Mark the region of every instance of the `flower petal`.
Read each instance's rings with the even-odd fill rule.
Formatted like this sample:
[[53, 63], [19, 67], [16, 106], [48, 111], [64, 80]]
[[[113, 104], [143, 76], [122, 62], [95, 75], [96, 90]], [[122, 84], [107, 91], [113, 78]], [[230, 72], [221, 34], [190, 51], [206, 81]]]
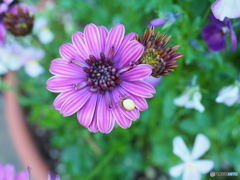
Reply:
[[214, 166], [214, 162], [211, 160], [198, 160], [194, 162], [194, 165], [198, 171], [199, 172], [202, 174], [205, 174], [212, 170]]
[[122, 42], [124, 35], [125, 31], [125, 27], [121, 24], [118, 24], [114, 26], [110, 31], [106, 40], [105, 48], [104, 52], [106, 56], [107, 55], [109, 51], [111, 46], [114, 46], [115, 50], [115, 52], [117, 52]]
[[185, 168], [183, 174], [183, 180], [199, 180], [201, 179], [201, 175], [197, 170], [195, 167], [196, 166], [189, 168]]
[[125, 48], [126, 44], [127, 44], [134, 39], [135, 36], [136, 38], [137, 33], [132, 32], [132, 33], [127, 34], [124, 38], [122, 42], [120, 47], [119, 48], [119, 49], [115, 55], [114, 59], [116, 63], [120, 58], [121, 56], [123, 51]]
[[198, 134], [195, 140], [194, 145], [192, 151], [192, 159], [195, 160], [201, 157], [204, 153], [208, 151], [210, 147], [210, 142], [208, 138], [204, 135], [202, 134]]
[[92, 122], [88, 128], [89, 131], [94, 133], [99, 131], [98, 127], [97, 126], [97, 115], [96, 114], [98, 113], [95, 113], [93, 118]]
[[76, 93], [69, 95], [69, 96], [66, 101], [62, 104], [60, 111], [61, 114], [66, 117], [71, 115], [78, 111], [81, 107], [85, 105], [86, 101], [89, 99], [92, 94], [87, 87], [84, 88], [77, 91], [74, 92]]
[[170, 176], [174, 177], [178, 177], [182, 174], [184, 166], [184, 163], [183, 163], [176, 165], [170, 168], [169, 172]]
[[97, 126], [100, 132], [108, 134], [106, 133], [108, 133], [113, 129], [114, 125], [114, 120], [112, 115], [109, 109], [108, 110], [108, 105], [106, 100], [106, 96], [104, 95], [100, 95], [99, 98], [98, 106], [97, 111]]
[[[14, 179], [15, 180], [29, 180], [29, 173], [26, 169], [25, 171], [22, 171], [18, 173]], [[10, 178], [9, 180], [11, 180]]]
[[231, 39], [231, 47], [234, 52], [236, 50], [237, 42], [237, 37], [235, 31], [234, 32], [233, 28], [231, 24], [231, 21], [230, 20], [226, 18], [227, 25], [230, 31]]
[[6, 29], [3, 23], [0, 22], [0, 46], [1, 46], [5, 43], [6, 33]]
[[121, 79], [128, 81], [136, 81], [144, 78], [149, 77], [149, 76], [152, 72], [152, 66], [151, 66], [147, 64], [139, 64], [141, 65], [137, 65], [135, 68], [121, 74]]
[[232, 86], [228, 86], [221, 89], [219, 93], [217, 99], [216, 97], [216, 102], [221, 103], [223, 103], [227, 105], [227, 106], [231, 106], [238, 100], [239, 96], [239, 90], [237, 86], [231, 85]]
[[216, 2], [212, 4], [211, 8], [213, 13], [216, 18], [222, 21], [223, 21], [225, 17], [232, 18], [236, 18], [240, 17], [240, 1], [238, 0], [217, 0]]
[[85, 81], [85, 79], [81, 78], [70, 78], [64, 77], [54, 76], [50, 78], [46, 83], [47, 86], [46, 87], [49, 91], [56, 92], [63, 92], [73, 90], [73, 87], [74, 85]]
[[95, 112], [96, 114], [96, 105], [98, 97], [98, 95], [97, 94], [93, 94], [88, 100], [82, 108], [78, 111], [77, 116], [78, 120], [81, 125], [85, 127], [89, 127], [93, 120], [94, 114]]
[[85, 27], [84, 32], [84, 38], [87, 48], [89, 49], [90, 55], [94, 55], [97, 59], [100, 58], [100, 52], [102, 51], [102, 47], [101, 47], [102, 45], [101, 38], [98, 27], [96, 25], [92, 24], [89, 24]]
[[190, 161], [191, 159], [191, 155], [182, 138], [183, 137], [178, 136], [174, 138], [173, 141], [173, 153], [178, 156], [184, 161]]
[[[129, 63], [132, 62], [136, 62], [141, 56], [144, 50], [144, 46], [142, 45], [137, 41], [133, 40], [134, 41], [131, 41], [127, 44], [126, 45], [121, 55], [120, 60], [116, 62], [118, 69], [121, 69], [131, 64]], [[131, 52], [130, 50], [131, 48]]]
[[84, 41], [84, 37], [83, 33], [79, 32], [77, 32], [73, 34], [72, 37], [72, 41], [74, 46], [80, 57], [84, 60], [88, 59], [90, 54], [90, 53]]
[[13, 165], [9, 164], [7, 164], [6, 166], [5, 164], [4, 170], [5, 178], [2, 179], [10, 180], [14, 179], [15, 169]]
[[101, 48], [100, 52], [103, 52], [104, 50], [105, 44], [108, 34], [108, 30], [103, 26], [98, 26], [99, 32], [100, 32], [101, 42]]
[[143, 81], [149, 83], [150, 84], [154, 87], [155, 87], [160, 83], [161, 79], [161, 77], [157, 78], [153, 77], [154, 76], [150, 76], [145, 78], [144, 77]]
[[[149, 86], [145, 84], [144, 83], [139, 81], [140, 82], [135, 81], [130, 83], [131, 82], [123, 81], [120, 85], [121, 87], [130, 93], [134, 94], [134, 95], [142, 97], [149, 98], [153, 97], [153, 95], [149, 92], [149, 88], [150, 84]], [[153, 86], [151, 89], [152, 90]]]
[[60, 55], [61, 55], [63, 59], [71, 60], [75, 59], [73, 60], [78, 60], [82, 62], [83, 63], [85, 63], [84, 59], [78, 54], [76, 50], [72, 44], [66, 43], [68, 44], [65, 44], [61, 45], [59, 49]]
[[70, 63], [66, 60], [60, 59], [54, 59], [51, 63], [49, 71], [53, 74], [56, 75], [63, 77], [81, 78], [85, 77], [86, 75], [82, 68], [74, 64]]
[[169, 20], [165, 18], [157, 18], [152, 20], [151, 20], [148, 26], [150, 27], [151, 26], [157, 27], [162, 26]]
[[62, 105], [67, 99], [69, 96], [72, 96], [72, 94], [75, 94], [75, 91], [66, 91], [68, 92], [64, 92], [58, 95], [55, 99], [53, 103], [54, 108], [58, 110], [60, 110]]

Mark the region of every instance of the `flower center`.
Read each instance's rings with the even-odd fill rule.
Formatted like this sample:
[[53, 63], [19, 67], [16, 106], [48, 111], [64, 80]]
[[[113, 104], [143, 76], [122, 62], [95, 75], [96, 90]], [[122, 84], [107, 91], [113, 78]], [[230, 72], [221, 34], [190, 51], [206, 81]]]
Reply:
[[108, 58], [106, 58], [104, 53], [100, 53], [100, 59], [97, 59], [94, 55], [90, 55], [89, 59], [86, 60], [90, 67], [88, 68], [83, 66], [83, 70], [87, 73], [86, 80], [88, 85], [91, 86], [89, 90], [92, 92], [98, 92], [102, 94], [109, 90], [110, 91], [114, 89], [117, 85], [121, 84], [122, 80], [120, 79], [120, 75], [117, 71], [117, 70], [114, 66], [114, 62], [112, 58], [114, 54], [114, 48], [112, 47], [109, 52]]

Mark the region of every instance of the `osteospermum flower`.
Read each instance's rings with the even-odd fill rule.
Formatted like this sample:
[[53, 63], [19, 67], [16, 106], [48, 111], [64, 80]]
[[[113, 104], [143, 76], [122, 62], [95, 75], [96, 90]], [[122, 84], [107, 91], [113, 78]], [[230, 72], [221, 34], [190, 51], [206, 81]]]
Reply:
[[173, 69], [177, 67], [176, 60], [177, 60], [183, 56], [183, 54], [178, 53], [174, 54], [178, 49], [181, 46], [177, 45], [166, 48], [164, 47], [167, 45], [171, 38], [171, 36], [170, 36], [166, 38], [167, 34], [165, 33], [160, 36], [158, 31], [156, 35], [154, 32], [154, 27], [150, 27], [150, 29], [145, 31], [142, 38], [137, 36], [135, 39], [137, 39], [140, 43], [144, 45], [144, 52], [143, 54], [138, 61], [137, 64], [148, 64], [152, 66], [152, 71], [151, 76], [158, 78], [161, 76], [166, 76], [170, 73], [174, 71]]
[[6, 165], [0, 163], [0, 179], [3, 180], [29, 180], [29, 171], [27, 170], [19, 172], [15, 177], [15, 170], [14, 166], [10, 164], [6, 164]]
[[234, 50], [236, 49], [237, 41], [237, 37], [231, 24], [231, 21], [227, 18], [222, 22], [216, 19], [214, 16], [210, 15], [209, 18], [209, 20], [213, 23], [205, 26], [202, 31], [202, 35], [203, 39], [207, 42], [209, 48], [213, 51], [219, 51], [223, 50], [226, 46], [226, 42], [228, 33], [230, 32], [231, 38], [231, 46], [232, 50]]
[[191, 153], [190, 153], [183, 140], [180, 136], [175, 137], [173, 140], [173, 153], [178, 156], [182, 159], [183, 163], [173, 166], [169, 171], [170, 175], [173, 177], [179, 177], [182, 173], [182, 179], [185, 180], [200, 180], [201, 178], [201, 174], [205, 174], [207, 173], [213, 168], [214, 164], [212, 160], [198, 160], [205, 152], [209, 150], [210, 146], [210, 142], [208, 138], [204, 135], [202, 134], [198, 134], [195, 140], [193, 148]]
[[236, 103], [240, 103], [240, 82], [238, 81], [235, 82], [235, 83], [229, 86], [225, 87], [224, 87], [219, 91], [218, 96], [216, 99], [216, 102], [221, 103], [223, 103], [228, 106], [231, 106]]
[[213, 13], [215, 17], [221, 21], [222, 21], [226, 18], [224, 17], [231, 18], [239, 18], [240, 16], [240, 1], [238, 0], [218, 0], [212, 4], [211, 8]]
[[53, 103], [55, 108], [64, 116], [69, 116], [77, 112], [77, 117], [80, 124], [87, 128], [92, 132], [100, 131], [104, 133], [108, 133], [113, 129], [115, 120], [122, 128], [129, 128], [133, 120], [139, 119], [139, 110], [142, 111], [148, 108], [147, 101], [143, 98], [149, 98], [153, 96], [151, 93], [155, 93], [155, 89], [149, 84], [140, 80], [150, 75], [152, 71], [150, 65], [143, 64], [137, 65], [135, 63], [142, 55], [144, 48], [139, 42], [132, 40], [136, 35], [136, 33], [130, 33], [124, 37], [125, 27], [121, 24], [116, 25], [109, 31], [103, 26], [97, 26], [93, 24], [89, 24], [84, 28], [84, 33], [80, 32], [74, 33], [72, 37], [73, 44], [63, 44], [60, 49], [61, 58], [54, 59], [51, 63], [50, 72], [55, 75], [47, 81], [47, 89], [53, 92], [61, 92]]

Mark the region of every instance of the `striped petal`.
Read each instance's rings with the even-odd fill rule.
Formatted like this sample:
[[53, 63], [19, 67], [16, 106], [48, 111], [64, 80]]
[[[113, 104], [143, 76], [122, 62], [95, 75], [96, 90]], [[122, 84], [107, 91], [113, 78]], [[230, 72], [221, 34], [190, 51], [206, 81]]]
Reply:
[[108, 30], [103, 26], [98, 26], [99, 32], [100, 32], [101, 42], [101, 48], [100, 52], [103, 52], [104, 50], [106, 39], [108, 35]]
[[75, 91], [75, 93], [68, 97], [68, 98], [62, 105], [60, 111], [61, 114], [63, 114], [63, 116], [69, 116], [73, 114], [83, 107], [84, 106], [86, 102], [92, 94], [89, 90], [88, 88], [84, 88], [78, 91]]
[[54, 76], [49, 79], [48, 80], [46, 84], [47, 85], [46, 87], [49, 91], [56, 92], [63, 92], [73, 90], [73, 87], [74, 85], [85, 81], [82, 77], [81, 79], [79, 78], [70, 78], [64, 77]]
[[135, 36], [136, 38], [137, 33], [130, 33], [126, 35], [123, 40], [120, 47], [119, 48], [119, 49], [116, 54], [114, 58], [115, 62], [117, 62], [121, 56], [122, 52], [124, 49], [127, 43], [128, 44], [131, 40], [133, 40]]
[[72, 96], [72, 94], [75, 94], [75, 91], [66, 91], [68, 92], [64, 92], [58, 95], [55, 99], [53, 103], [54, 108], [58, 110], [60, 110], [63, 103], [67, 100], [69, 96]]
[[122, 75], [121, 73], [121, 79], [128, 81], [136, 81], [144, 78], [149, 77], [152, 72], [152, 66], [145, 64], [139, 64], [141, 65], [137, 65], [135, 68], [123, 73]]
[[78, 60], [84, 63], [85, 62], [83, 58], [78, 54], [76, 50], [72, 44], [67, 44], [69, 43], [61, 45], [59, 50], [60, 54], [61, 55], [63, 59], [74, 60], [72, 59], [77, 60]]
[[99, 130], [103, 133], [108, 133], [113, 129], [114, 125], [114, 120], [112, 115], [109, 109], [107, 104], [105, 95], [101, 95], [100, 97], [99, 95], [99, 102], [97, 110], [97, 126]]
[[144, 50], [144, 46], [143, 46], [138, 42], [134, 40], [130, 42], [125, 46], [125, 47], [121, 55], [120, 59], [117, 63], [118, 69], [121, 69], [129, 65], [131, 61], [132, 62], [136, 62], [141, 56]]
[[96, 58], [100, 58], [100, 53], [102, 49], [101, 44], [102, 46], [101, 37], [97, 26], [93, 24], [89, 24], [85, 27], [84, 32], [84, 38], [86, 45], [89, 50], [90, 54], [95, 56]]
[[[154, 89], [152, 86], [146, 83], [134, 81], [134, 84], [133, 82], [129, 82], [123, 81], [120, 85], [122, 88], [131, 93], [137, 96], [148, 98], [150, 98], [154, 96], [149, 92], [149, 87], [152, 91], [152, 87]], [[146, 89], [147, 87], [148, 89]]]
[[83, 33], [79, 32], [77, 32], [72, 35], [72, 39], [73, 45], [81, 58], [84, 60], [88, 59], [90, 54], [90, 53], [84, 41], [84, 37]]
[[60, 61], [63, 59], [56, 59], [51, 62], [51, 63], [49, 71], [53, 74], [56, 75], [63, 77], [81, 78], [82, 78], [86, 76], [86, 74], [82, 69], [82, 68], [74, 64], [70, 63], [69, 64], [66, 60]]
[[125, 29], [123, 25], [122, 24], [118, 24], [114, 26], [110, 31], [106, 40], [105, 50], [104, 51], [105, 55], [107, 55], [111, 46], [114, 46], [115, 50], [115, 52], [117, 52], [121, 44], [124, 37]]
[[96, 105], [98, 97], [98, 95], [97, 94], [93, 94], [81, 109], [78, 111], [77, 116], [78, 120], [81, 125], [85, 127], [89, 127], [93, 120], [94, 114], [96, 110], [94, 109], [96, 109]]

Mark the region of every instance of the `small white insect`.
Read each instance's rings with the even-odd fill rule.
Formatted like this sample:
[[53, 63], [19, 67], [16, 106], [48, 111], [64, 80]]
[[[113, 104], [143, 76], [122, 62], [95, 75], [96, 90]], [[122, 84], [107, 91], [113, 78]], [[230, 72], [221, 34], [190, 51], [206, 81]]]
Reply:
[[133, 110], [135, 107], [135, 102], [131, 99], [127, 97], [125, 97], [121, 99], [120, 102], [121, 105], [124, 109], [129, 110]]

